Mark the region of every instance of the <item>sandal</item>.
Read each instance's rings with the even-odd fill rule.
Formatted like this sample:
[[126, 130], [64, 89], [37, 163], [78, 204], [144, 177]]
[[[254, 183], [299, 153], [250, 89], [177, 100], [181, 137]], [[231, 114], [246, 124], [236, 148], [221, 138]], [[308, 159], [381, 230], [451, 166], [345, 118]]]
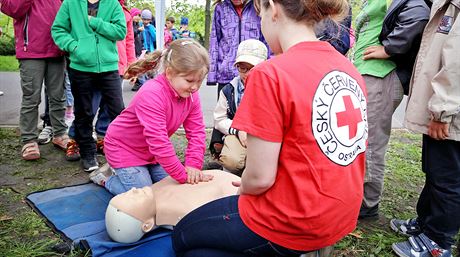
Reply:
[[30, 142], [26, 144], [25, 144], [22, 149], [22, 158], [25, 160], [36, 160], [40, 158], [40, 153], [38, 145], [36, 142]]

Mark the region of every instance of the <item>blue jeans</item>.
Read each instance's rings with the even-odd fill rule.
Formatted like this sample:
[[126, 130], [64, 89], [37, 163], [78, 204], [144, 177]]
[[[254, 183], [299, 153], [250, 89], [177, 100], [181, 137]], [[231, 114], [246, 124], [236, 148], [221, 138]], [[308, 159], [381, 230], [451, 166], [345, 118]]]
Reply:
[[241, 220], [238, 209], [238, 200], [239, 196], [231, 196], [219, 199], [204, 205], [193, 211], [184, 217], [173, 230], [172, 239], [173, 247], [177, 257], [197, 257], [210, 256], [217, 257], [262, 256], [260, 257], [289, 256], [298, 257], [304, 252], [287, 249], [259, 236], [248, 228]]
[[170, 175], [158, 164], [149, 164], [151, 165], [138, 166], [123, 168], [114, 168], [116, 175], [112, 176], [106, 181], [105, 186], [108, 191], [115, 195], [117, 195], [129, 191], [132, 187], [139, 188], [151, 185]]
[[74, 99], [71, 90], [70, 81], [69, 76], [67, 70], [65, 70], [64, 83], [65, 89], [66, 103], [66, 107], [69, 107], [74, 105]]

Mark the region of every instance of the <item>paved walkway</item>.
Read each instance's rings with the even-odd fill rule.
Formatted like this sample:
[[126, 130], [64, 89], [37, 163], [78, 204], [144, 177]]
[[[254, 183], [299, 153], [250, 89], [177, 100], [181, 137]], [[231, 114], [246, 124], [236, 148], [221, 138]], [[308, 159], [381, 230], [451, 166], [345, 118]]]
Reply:
[[[0, 97], [0, 126], [17, 126], [19, 123], [19, 113], [22, 93], [20, 86], [19, 72], [0, 72], [0, 91], [4, 91], [4, 95]], [[203, 85], [200, 90], [200, 95], [205, 121], [206, 127], [212, 127], [213, 123], [212, 112], [215, 106], [217, 98], [217, 87], [211, 87]], [[406, 102], [405, 98], [402, 104], [396, 111], [393, 117], [393, 128], [403, 128], [404, 111]], [[123, 86], [123, 94], [125, 102], [125, 105], [128, 105], [134, 94], [131, 90], [131, 87], [126, 80]], [[43, 100], [40, 109], [40, 113], [42, 113], [44, 109]]]

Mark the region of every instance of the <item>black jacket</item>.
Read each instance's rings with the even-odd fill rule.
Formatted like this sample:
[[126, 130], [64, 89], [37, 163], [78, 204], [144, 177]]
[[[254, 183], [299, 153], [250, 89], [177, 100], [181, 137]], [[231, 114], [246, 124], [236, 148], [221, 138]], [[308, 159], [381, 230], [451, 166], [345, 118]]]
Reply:
[[339, 23], [335, 22], [330, 19], [326, 19], [317, 25], [315, 30], [317, 38], [318, 38], [322, 41], [326, 41], [330, 43], [334, 48], [342, 54], [346, 55], [350, 47], [350, 33], [352, 14], [352, 10], [350, 7], [349, 14]]
[[403, 87], [406, 95], [408, 94], [409, 84], [416, 57], [420, 46], [421, 38], [424, 29], [429, 19], [430, 10], [424, 0], [393, 0], [384, 19], [382, 29], [379, 38], [386, 52], [397, 65], [396, 71]]
[[137, 58], [138, 57], [141, 55], [143, 46], [143, 36], [142, 31], [139, 30], [139, 23], [137, 22], [133, 22], [134, 41], [135, 50], [135, 54]]
[[[234, 117], [237, 109], [235, 101], [235, 96], [234, 92], [235, 90], [234, 86], [230, 83], [227, 83], [222, 89], [222, 91], [225, 96], [227, 100], [227, 117], [232, 120], [233, 120]], [[215, 148], [214, 147], [214, 143], [218, 143], [223, 144], [223, 140], [224, 134], [218, 130], [214, 128], [213, 127], [209, 149], [212, 155], [217, 159], [220, 152], [216, 152]], [[237, 136], [237, 130], [235, 130]]]

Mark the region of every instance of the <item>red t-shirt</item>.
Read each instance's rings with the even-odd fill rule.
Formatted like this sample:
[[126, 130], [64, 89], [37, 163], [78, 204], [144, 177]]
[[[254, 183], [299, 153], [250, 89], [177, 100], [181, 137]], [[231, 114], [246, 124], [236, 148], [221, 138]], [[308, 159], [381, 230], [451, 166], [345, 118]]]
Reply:
[[267, 239], [287, 248], [299, 250], [313, 250], [334, 244], [356, 228], [357, 218], [363, 195], [363, 180], [365, 168], [365, 151], [367, 136], [366, 95], [365, 84], [361, 76], [351, 63], [326, 42], [318, 41], [300, 43], [290, 48], [287, 52], [273, 58], [255, 67], [248, 77], [245, 95], [231, 126], [270, 142], [282, 142], [278, 164], [276, 180], [273, 186], [261, 195], [241, 195], [239, 202], [239, 211], [243, 221], [254, 232]]

